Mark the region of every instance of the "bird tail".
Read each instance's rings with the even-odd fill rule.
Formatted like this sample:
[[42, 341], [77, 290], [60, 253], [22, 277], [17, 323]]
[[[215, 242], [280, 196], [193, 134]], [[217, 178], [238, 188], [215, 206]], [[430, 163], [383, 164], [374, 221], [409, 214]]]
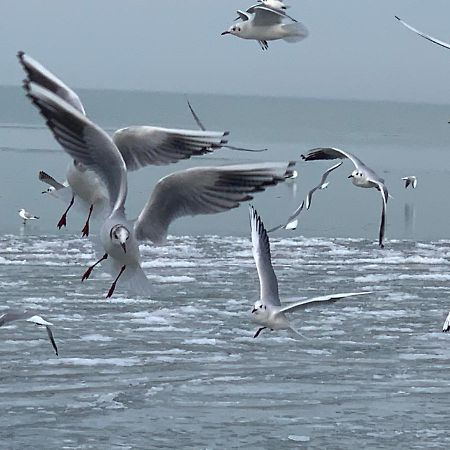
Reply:
[[285, 41], [291, 43], [299, 42], [307, 37], [309, 33], [306, 27], [301, 23], [291, 23], [282, 25], [283, 30], [287, 33], [287, 36], [282, 39]]
[[123, 284], [126, 289], [135, 294], [141, 296], [150, 296], [150, 283], [141, 267], [137, 265], [136, 269], [135, 266], [124, 279]]

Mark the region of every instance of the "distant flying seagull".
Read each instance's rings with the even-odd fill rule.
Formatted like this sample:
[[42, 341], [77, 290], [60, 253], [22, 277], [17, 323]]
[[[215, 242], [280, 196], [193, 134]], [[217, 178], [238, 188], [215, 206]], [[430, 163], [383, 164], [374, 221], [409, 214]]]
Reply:
[[20, 216], [23, 220], [23, 224], [25, 225], [28, 220], [36, 220], [40, 218], [34, 215], [22, 208], [23, 209], [18, 210], [19, 217]]
[[445, 332], [449, 332], [450, 330], [450, 312], [447, 317], [443, 326], [443, 327], [442, 331]]
[[286, 17], [285, 12], [273, 9], [263, 4], [253, 6], [253, 15], [247, 12], [237, 10], [241, 22], [231, 26], [228, 30], [221, 33], [223, 35], [230, 34], [243, 39], [252, 40], [256, 40], [260, 45], [263, 50], [268, 50], [268, 41], [283, 39], [286, 42], [292, 43], [300, 41], [304, 39], [308, 36], [308, 31], [304, 25], [300, 23], [295, 23], [283, 24], [282, 22]]
[[28, 322], [34, 323], [39, 326], [45, 326], [47, 331], [48, 336], [57, 356], [58, 356], [58, 350], [50, 326], [54, 324], [47, 321], [37, 314], [37, 312], [30, 310], [21, 312], [13, 310], [9, 310], [8, 312], [4, 313], [0, 313], [0, 327], [8, 323], [19, 320], [24, 320]]
[[385, 231], [386, 208], [389, 195], [383, 179], [377, 175], [374, 171], [367, 166], [358, 158], [352, 154], [336, 148], [316, 148], [311, 150], [305, 155], [301, 155], [305, 161], [318, 160], [348, 159], [354, 164], [355, 169], [348, 178], [351, 178], [354, 185], [358, 187], [367, 188], [375, 188], [380, 192], [382, 199], [382, 212], [379, 233], [379, 245], [382, 249], [384, 247], [384, 243], [383, 243]]
[[346, 293], [323, 296], [300, 301], [286, 306], [282, 306], [279, 296], [277, 279], [271, 263], [270, 242], [262, 221], [254, 208], [251, 205], [249, 209], [251, 231], [252, 251], [258, 273], [260, 284], [260, 299], [254, 305], [251, 313], [253, 321], [260, 325], [253, 338], [259, 337], [260, 332], [267, 328], [273, 330], [288, 329], [298, 334], [298, 332], [292, 328], [285, 314], [291, 312], [313, 306], [332, 303], [340, 299], [349, 297], [369, 294], [371, 292]]
[[336, 169], [341, 166], [343, 162], [341, 162], [326, 170], [322, 176], [319, 184], [309, 191], [305, 200], [301, 202], [299, 206], [290, 216], [285, 224], [279, 225], [267, 231], [270, 233], [279, 230], [279, 229], [294, 230], [298, 227], [298, 221], [297, 217], [302, 211], [305, 206], [307, 210], [309, 210], [314, 192], [318, 190], [322, 190], [326, 188], [329, 184], [326, 180], [329, 174]]
[[406, 27], [417, 34], [426, 39], [436, 44], [445, 48], [450, 49], [450, 44], [435, 38], [418, 30], [407, 23], [405, 22], [397, 16], [395, 16], [396, 19]]
[[415, 189], [417, 185], [417, 178], [414, 176], [406, 176], [408, 177], [404, 177], [401, 179], [405, 181], [405, 188], [407, 188], [411, 185], [413, 189]]

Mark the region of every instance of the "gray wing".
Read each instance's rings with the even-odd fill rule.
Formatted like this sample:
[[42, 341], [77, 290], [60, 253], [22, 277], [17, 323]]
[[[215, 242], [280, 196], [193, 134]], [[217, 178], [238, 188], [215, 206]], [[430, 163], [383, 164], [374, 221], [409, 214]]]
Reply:
[[280, 309], [280, 312], [291, 312], [295, 311], [299, 309], [305, 309], [311, 306], [317, 306], [329, 303], [333, 303], [340, 299], [356, 296], [365, 295], [372, 293], [373, 292], [365, 291], [367, 292], [347, 293], [337, 294], [317, 297], [301, 301], [285, 306]]
[[[271, 7], [267, 5], [264, 5], [263, 7], [271, 11], [281, 14], [282, 16], [291, 20], [294, 22], [298, 22], [298, 21], [289, 15], [283, 10], [276, 9]], [[261, 2], [257, 4], [252, 6], [247, 9], [246, 12], [252, 14], [256, 13], [256, 9], [261, 7], [262, 6]]]
[[445, 48], [450, 49], [450, 44], [433, 37], [423, 32], [422, 32], [405, 22], [397, 16], [394, 17], [407, 28], [424, 38], [436, 44]]
[[285, 177], [292, 173], [293, 162], [283, 162], [281, 163], [267, 163], [245, 164], [217, 167], [198, 167], [176, 172], [161, 179], [156, 186], [149, 200], [135, 222], [135, 230], [137, 238], [141, 240], [149, 239], [156, 243], [164, 242], [171, 222], [182, 216], [219, 213], [239, 206], [241, 202], [251, 200], [255, 192], [264, 191], [267, 187], [285, 181]]
[[321, 180], [319, 184], [308, 192], [305, 202], [306, 209], [309, 210], [314, 192], [318, 190], [319, 189], [323, 189], [324, 185], [329, 174], [343, 164], [343, 162], [342, 161], [337, 164], [331, 167], [324, 172], [321, 178]]
[[252, 246], [252, 251], [258, 273], [260, 284], [260, 298], [265, 304], [269, 303], [276, 306], [281, 306], [278, 290], [278, 284], [276, 276], [272, 266], [271, 259], [270, 244], [268, 236], [263, 223], [256, 211], [251, 205], [249, 207]]
[[245, 12], [241, 10], [237, 10], [236, 13], [237, 11], [238, 16], [235, 20], [235, 21], [240, 19], [241, 20], [244, 22], [247, 21], [249, 21], [251, 17], [248, 13], [248, 12], [249, 11]]
[[76, 109], [56, 95], [41, 86], [25, 81], [24, 85], [27, 95], [45, 119], [48, 127], [62, 147], [73, 159], [82, 163], [97, 174], [105, 184], [108, 190], [112, 211], [123, 210], [127, 192], [126, 165], [119, 151], [106, 132], [88, 119]]
[[66, 186], [65, 185], [60, 183], [55, 179], [44, 171], [40, 171], [39, 174], [39, 180], [51, 186], [56, 190], [60, 190], [65, 188]]
[[33, 314], [29, 312], [17, 311], [9, 311], [0, 316], [0, 327], [6, 324], [14, 321], [21, 320], [31, 317]]
[[280, 24], [285, 16], [285, 13], [281, 11], [275, 10], [269, 7], [261, 5], [256, 5], [252, 8], [254, 8], [254, 15], [252, 23], [256, 26], [269, 26], [273, 25]]
[[58, 357], [58, 349], [55, 341], [54, 338], [51, 328], [48, 326], [46, 326], [46, 330], [50, 341], [55, 351], [55, 353]]
[[388, 190], [387, 189], [383, 182], [381, 182], [378, 180], [369, 180], [378, 185], [378, 190], [380, 191], [382, 199], [382, 209], [380, 226], [379, 233], [379, 246], [384, 249], [384, 241], [385, 229], [386, 215], [387, 203], [389, 196]]
[[148, 165], [165, 165], [195, 156], [201, 155], [212, 152], [227, 143], [226, 137], [229, 132], [200, 131], [169, 129], [157, 127], [145, 126], [132, 126], [115, 131], [113, 136], [113, 140], [122, 155], [128, 170], [132, 171]]
[[352, 154], [336, 148], [328, 147], [323, 148], [315, 148], [311, 150], [305, 155], [301, 155], [302, 159], [306, 161], [319, 160], [347, 159], [351, 160], [355, 167], [358, 169], [370, 170], [361, 160]]
[[445, 332], [449, 332], [450, 330], [450, 313], [449, 313], [444, 323], [442, 331]]
[[293, 222], [303, 209], [305, 205], [305, 201], [302, 201], [298, 208], [293, 212], [285, 223], [272, 228], [268, 230], [268, 234], [269, 233], [282, 229], [286, 229], [295, 230], [297, 227], [298, 222], [297, 220], [294, 224]]
[[19, 61], [27, 75], [29, 81], [37, 84], [50, 91], [67, 102], [84, 115], [85, 115], [85, 111], [82, 102], [76, 93], [47, 69], [38, 62], [26, 54], [22, 51], [19, 51], [17, 55]]

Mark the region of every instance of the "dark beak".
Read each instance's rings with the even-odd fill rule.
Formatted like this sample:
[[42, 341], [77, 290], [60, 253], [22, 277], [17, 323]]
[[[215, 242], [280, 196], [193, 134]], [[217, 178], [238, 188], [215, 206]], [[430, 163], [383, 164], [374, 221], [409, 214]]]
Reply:
[[232, 34], [228, 31], [225, 31], [221, 33], [222, 36], [228, 34]]
[[349, 178], [353, 178], [353, 175], [352, 174], [347, 177]]
[[257, 308], [253, 308], [252, 313], [253, 313], [257, 311]]
[[126, 244], [124, 243], [122, 243], [120, 244], [124, 251], [124, 253], [127, 253], [126, 248]]

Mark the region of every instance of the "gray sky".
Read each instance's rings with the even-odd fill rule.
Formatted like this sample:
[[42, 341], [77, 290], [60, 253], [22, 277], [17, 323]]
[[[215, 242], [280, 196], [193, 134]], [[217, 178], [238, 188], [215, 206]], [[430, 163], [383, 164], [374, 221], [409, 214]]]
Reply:
[[450, 0], [290, 0], [290, 13], [308, 27], [311, 36], [299, 43], [289, 44], [281, 41], [272, 43], [268, 52], [261, 51], [255, 42], [242, 40], [232, 36], [220, 36], [220, 32], [228, 28], [235, 16], [235, 9], [249, 7], [252, 0], [80, 0], [76, 2], [65, 0], [0, 0], [2, 6], [0, 18], [0, 49], [1, 61], [0, 84], [18, 85], [23, 76], [15, 59], [16, 50], [22, 49], [46, 65], [73, 87], [94, 88], [133, 89], [156, 91], [280, 95], [302, 97], [349, 98], [450, 103], [450, 52], [419, 37], [402, 26], [393, 17], [397, 15], [416, 27], [450, 43]]

